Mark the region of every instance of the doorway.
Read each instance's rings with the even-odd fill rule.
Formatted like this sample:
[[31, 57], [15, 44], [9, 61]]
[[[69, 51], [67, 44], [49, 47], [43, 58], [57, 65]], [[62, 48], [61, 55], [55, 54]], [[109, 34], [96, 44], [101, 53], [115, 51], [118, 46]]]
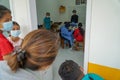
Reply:
[[[85, 6], [86, 11], [84, 14], [84, 12], [82, 13], [79, 6], [81, 5], [75, 5], [75, 2], [70, 2], [72, 3], [68, 2], [72, 0], [67, 1], [69, 0], [64, 1], [66, 0], [61, 1], [63, 0], [58, 1], [60, 0], [51, 0], [51, 3], [49, 0], [49, 4], [47, 1], [40, 0], [36, 0], [37, 11], [38, 19], [38, 25], [39, 25], [43, 24], [43, 20], [45, 16], [46, 11], [47, 12], [50, 12], [51, 14], [51, 15], [53, 22], [60, 22], [69, 21], [70, 19], [71, 14], [72, 16], [72, 10], [75, 9], [78, 11], [78, 14], [84, 15], [85, 13], [85, 17], [82, 17], [82, 20], [79, 20], [79, 22], [82, 22], [85, 27], [84, 26], [85, 32], [85, 42], [84, 53], [81, 51], [78, 52], [77, 50], [76, 54], [74, 54], [75, 52], [68, 49], [65, 50], [61, 49], [60, 50], [58, 55], [60, 56], [63, 56], [61, 55], [59, 55], [62, 51], [63, 55], [67, 57], [65, 58], [67, 59], [69, 59], [74, 58], [72, 57], [76, 55], [78, 58], [78, 54], [81, 58], [82, 55], [83, 57], [81, 61], [83, 62], [79, 63], [80, 59], [79, 58], [77, 62], [77, 59], [76, 62], [83, 67], [84, 67], [84, 72], [87, 73], [88, 62], [89, 44], [90, 33], [90, 29], [91, 21], [90, 23], [91, 17], [91, 0], [87, 0], [87, 4]], [[60, 5], [66, 6], [67, 4], [72, 5], [74, 4], [74, 6], [70, 6], [66, 7], [66, 13], [64, 13], [60, 14], [58, 10], [58, 9]], [[61, 59], [60, 57], [55, 61], [57, 63], [58, 60], [58, 63], [62, 63]], [[57, 68], [56, 72], [57, 71], [60, 64], [57, 64], [58, 65], [54, 67], [58, 67]], [[69, 54], [71, 51], [72, 53], [70, 54], [74, 55], [70, 57]], [[61, 2], [61, 4], [59, 5], [58, 2]], [[56, 76], [56, 80], [58, 77], [59, 76]], [[39, 7], [41, 4], [41, 8]], [[84, 7], [83, 4], [82, 7]], [[53, 7], [56, 6], [58, 7]], [[66, 54], [63, 53], [68, 53]], [[67, 14], [67, 18], [66, 16]], [[56, 4], [53, 4], [54, 3]], [[50, 8], [51, 7], [53, 8]], [[53, 14], [55, 15], [52, 15]], [[65, 62], [65, 59], [64, 60]]]
[[[86, 34], [85, 39], [85, 47], [84, 54], [84, 58], [82, 66], [84, 67], [84, 72], [87, 73], [88, 61], [89, 54], [88, 56], [89, 52], [89, 42], [90, 38], [89, 40], [90, 36], [90, 29], [91, 21], [90, 23], [91, 19], [91, 3], [92, 1], [91, 0], [87, 0], [87, 6], [86, 15], [86, 19], [85, 23], [86, 21], [86, 26], [85, 31], [86, 29], [86, 33], [85, 36]], [[55, 16], [56, 15], [53, 19], [55, 21], [57, 21], [56, 19], [57, 19], [57, 16], [64, 16], [61, 18], [57, 20], [59, 21], [60, 19], [61, 21], [64, 17], [66, 18], [63, 20], [68, 20], [69, 16], [66, 17], [65, 16], [66, 14], [61, 15], [59, 14], [60, 15], [57, 14], [58, 10], [57, 12], [58, 8], [57, 7], [54, 8], [57, 8], [56, 10], [54, 9], [47, 8], [51, 11], [52, 9], [55, 14], [56, 12]], [[41, 12], [43, 11], [44, 9], [46, 13], [47, 11], [48, 10], [44, 8], [46, 7], [42, 7], [42, 9], [38, 8], [40, 11], [41, 9], [40, 13], [43, 13], [39, 15], [43, 16], [43, 18], [42, 18], [39, 16], [37, 17], [41, 19], [41, 21], [38, 20], [38, 24], [42, 24], [44, 16], [46, 16], [44, 14], [46, 14]], [[72, 3], [67, 2], [69, 1], [67, 0], [66, 3], [62, 3], [65, 5], [69, 3], [70, 4], [68, 5], [75, 4], [74, 2]], [[47, 3], [52, 5], [52, 2], [48, 1], [50, 2], [47, 2]], [[64, 0], [62, 1], [62, 0], [59, 1], [61, 2], [66, 1]], [[53, 5], [59, 6], [60, 5], [56, 4]], [[41, 0], [42, 2], [41, 3], [46, 0]], [[56, 3], [57, 3], [58, 0], [55, 0]], [[37, 0], [36, 2], [38, 3]], [[45, 4], [40, 4], [43, 5]], [[50, 0], [52, 1], [54, 0]]]

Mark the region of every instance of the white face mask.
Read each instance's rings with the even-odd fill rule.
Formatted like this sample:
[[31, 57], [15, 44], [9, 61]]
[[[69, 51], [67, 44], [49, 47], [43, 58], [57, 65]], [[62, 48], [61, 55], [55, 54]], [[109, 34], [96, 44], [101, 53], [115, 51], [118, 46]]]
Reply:
[[10, 31], [11, 35], [11, 36], [16, 37], [18, 37], [20, 35], [21, 31], [19, 30], [12, 30]]

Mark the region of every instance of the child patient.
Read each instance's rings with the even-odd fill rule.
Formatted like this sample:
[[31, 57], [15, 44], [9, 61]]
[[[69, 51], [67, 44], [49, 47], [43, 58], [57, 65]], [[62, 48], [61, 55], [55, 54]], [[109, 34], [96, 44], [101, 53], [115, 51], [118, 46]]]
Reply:
[[14, 20], [13, 25], [13, 27], [11, 31], [10, 32], [10, 37], [8, 37], [8, 40], [11, 42], [14, 47], [19, 47], [21, 45], [22, 41], [22, 40], [19, 36], [21, 32], [20, 29], [20, 25], [16, 22]]
[[62, 79], [63, 80], [105, 80], [103, 78], [98, 75], [93, 73], [89, 73], [85, 75], [83, 72], [83, 70], [78, 64], [71, 60], [66, 60], [66, 61], [62, 63], [59, 69], [59, 74]]

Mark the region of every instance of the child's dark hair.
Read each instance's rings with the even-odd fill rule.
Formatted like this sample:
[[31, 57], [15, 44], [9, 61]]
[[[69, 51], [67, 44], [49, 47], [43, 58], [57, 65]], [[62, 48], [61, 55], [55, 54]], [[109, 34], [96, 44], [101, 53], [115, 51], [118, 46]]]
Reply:
[[81, 27], [83, 26], [81, 22], [78, 24], [78, 27], [82, 36], [84, 36], [85, 32], [83, 28]]
[[62, 63], [59, 69], [59, 75], [61, 76], [62, 80], [78, 80], [78, 79], [82, 73], [81, 69], [80, 71], [80, 66], [78, 64], [71, 60], [66, 60], [66, 61]]
[[74, 10], [71, 12], [75, 13], [78, 11]]
[[50, 16], [50, 13], [48, 12], [46, 12], [46, 16]]
[[81, 22], [77, 25], [80, 27], [82, 27], [83, 26]]
[[15, 21], [13, 21], [13, 25], [16, 25], [20, 27], [20, 25]]

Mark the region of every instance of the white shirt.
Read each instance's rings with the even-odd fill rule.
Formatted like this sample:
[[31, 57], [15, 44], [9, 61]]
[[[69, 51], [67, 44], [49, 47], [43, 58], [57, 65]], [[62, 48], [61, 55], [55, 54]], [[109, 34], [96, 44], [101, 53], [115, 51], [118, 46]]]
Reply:
[[12, 43], [13, 47], [19, 47], [21, 45], [22, 41], [21, 37], [17, 42], [13, 42], [10, 37], [6, 38]]

